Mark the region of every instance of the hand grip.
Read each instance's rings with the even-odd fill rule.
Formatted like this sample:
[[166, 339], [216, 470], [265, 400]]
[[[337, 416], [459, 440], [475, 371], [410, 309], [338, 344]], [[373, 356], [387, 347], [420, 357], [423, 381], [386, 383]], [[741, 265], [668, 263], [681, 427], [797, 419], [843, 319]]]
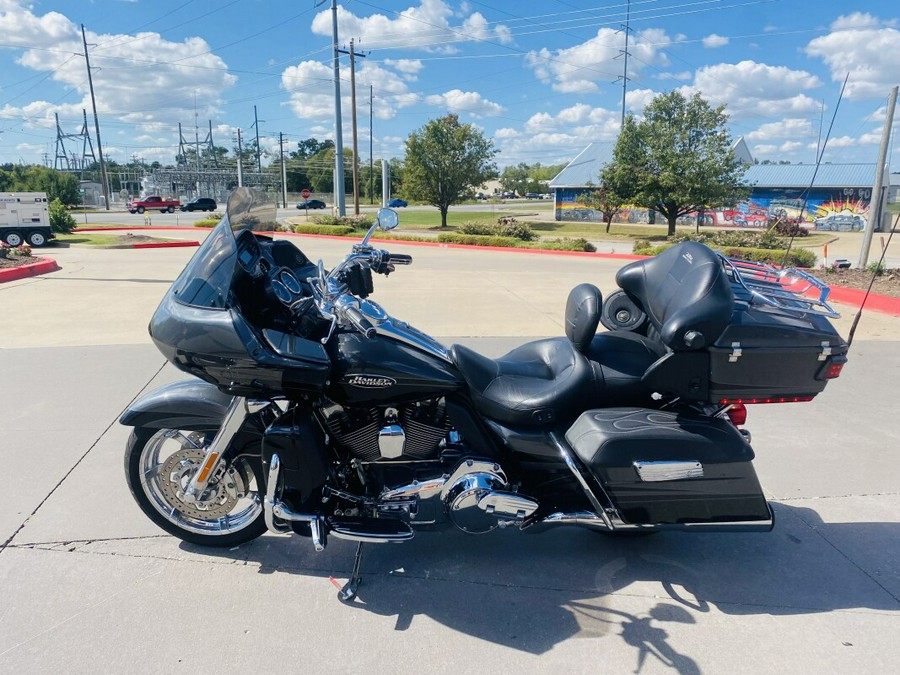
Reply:
[[411, 255], [405, 254], [401, 254], [389, 253], [389, 262], [395, 264], [406, 265], [410, 265], [413, 260]]
[[368, 338], [374, 337], [377, 333], [376, 329], [362, 313], [355, 307], [351, 307], [344, 308], [344, 314], [353, 326]]

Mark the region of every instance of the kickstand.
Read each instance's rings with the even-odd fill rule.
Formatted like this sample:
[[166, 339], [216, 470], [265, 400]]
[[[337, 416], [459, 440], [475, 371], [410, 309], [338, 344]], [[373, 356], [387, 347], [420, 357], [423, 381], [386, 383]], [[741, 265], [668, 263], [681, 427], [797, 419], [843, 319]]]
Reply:
[[350, 578], [339, 593], [339, 599], [344, 602], [351, 602], [356, 598], [361, 581], [359, 572], [362, 558], [363, 543], [359, 542], [357, 548], [353, 567]]

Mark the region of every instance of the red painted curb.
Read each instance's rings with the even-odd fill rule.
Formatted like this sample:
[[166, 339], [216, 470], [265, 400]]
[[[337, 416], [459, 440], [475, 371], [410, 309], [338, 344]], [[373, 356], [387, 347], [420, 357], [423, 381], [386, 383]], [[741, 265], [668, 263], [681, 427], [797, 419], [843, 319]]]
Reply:
[[176, 242], [142, 243], [136, 243], [131, 245], [130, 248], [137, 249], [160, 248], [189, 247], [196, 247], [200, 245], [200, 241], [175, 241]]
[[[896, 316], [900, 316], [900, 298], [895, 298], [874, 293], [870, 293], [866, 301], [865, 309], [890, 314]], [[832, 286], [828, 301], [846, 304], [859, 308], [865, 296], [865, 291], [856, 289]]]
[[55, 271], [61, 269], [55, 260], [47, 258], [37, 258], [38, 261], [30, 264], [11, 268], [0, 269], [0, 283], [39, 275]]

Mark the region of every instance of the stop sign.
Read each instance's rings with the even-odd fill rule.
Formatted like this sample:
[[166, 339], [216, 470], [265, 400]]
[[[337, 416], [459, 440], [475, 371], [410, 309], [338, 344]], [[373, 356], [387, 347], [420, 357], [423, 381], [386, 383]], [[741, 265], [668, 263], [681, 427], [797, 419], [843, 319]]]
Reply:
[[304, 188], [301, 192], [301, 196], [305, 199], [307, 199], [310, 197], [311, 193], [312, 192], [308, 189]]

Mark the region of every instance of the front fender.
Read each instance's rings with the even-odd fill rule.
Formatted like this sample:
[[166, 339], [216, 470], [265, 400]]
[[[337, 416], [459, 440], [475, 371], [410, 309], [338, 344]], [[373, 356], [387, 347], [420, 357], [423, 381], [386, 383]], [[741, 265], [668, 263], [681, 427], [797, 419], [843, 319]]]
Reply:
[[233, 397], [223, 393], [214, 385], [198, 380], [188, 380], [170, 384], [154, 390], [141, 397], [130, 406], [121, 417], [119, 421], [122, 425], [130, 426], [161, 429], [208, 430], [217, 428], [221, 425]]

